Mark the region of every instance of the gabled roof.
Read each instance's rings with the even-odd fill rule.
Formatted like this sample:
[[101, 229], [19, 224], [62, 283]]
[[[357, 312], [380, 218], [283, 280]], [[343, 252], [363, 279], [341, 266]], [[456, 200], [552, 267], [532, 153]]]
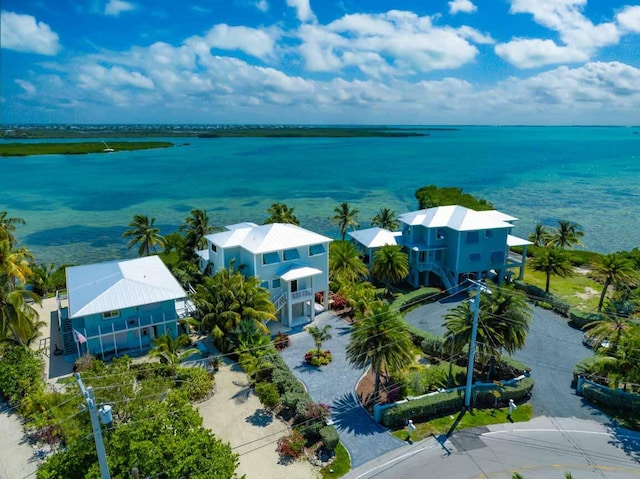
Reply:
[[444, 227], [459, 231], [468, 231], [503, 228], [512, 228], [513, 225], [502, 220], [496, 219], [495, 214], [486, 214], [486, 212], [480, 212], [456, 205], [450, 206], [442, 206], [401, 214], [398, 219], [404, 223], [410, 225], [421, 225], [429, 228], [440, 227]]
[[242, 227], [229, 231], [207, 235], [206, 239], [214, 244], [224, 248], [228, 247], [239, 246], [254, 254], [263, 253], [323, 243], [332, 242], [332, 239], [292, 224], [273, 223], [254, 227]]
[[366, 247], [369, 248], [381, 247], [387, 245], [397, 245], [397, 238], [402, 236], [402, 232], [394, 232], [378, 227], [375, 227], [366, 229], [353, 231], [348, 233], [354, 240]]
[[479, 211], [478, 213], [490, 216], [494, 218], [495, 219], [502, 221], [509, 222], [518, 220], [518, 218], [512, 216], [496, 210], [487, 210], [483, 211]]
[[186, 297], [186, 293], [158, 256], [149, 256], [135, 259], [69, 267], [66, 270], [69, 310], [69, 317], [73, 318], [148, 304], [156, 303]]

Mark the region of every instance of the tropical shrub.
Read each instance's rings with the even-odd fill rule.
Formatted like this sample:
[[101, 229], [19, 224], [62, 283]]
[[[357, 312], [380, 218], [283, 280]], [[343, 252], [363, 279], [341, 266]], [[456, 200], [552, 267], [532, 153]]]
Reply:
[[586, 383], [583, 387], [583, 396], [591, 402], [616, 410], [622, 410], [630, 412], [636, 415], [640, 415], [640, 395], [628, 393], [622, 393], [615, 389], [607, 388], [602, 388]]
[[429, 287], [423, 287], [405, 294], [401, 295], [392, 302], [391, 309], [403, 312], [415, 306], [435, 302], [441, 299], [445, 296], [439, 288]]
[[428, 337], [422, 340], [420, 346], [424, 354], [432, 358], [436, 358], [441, 359], [445, 357], [444, 346], [444, 339], [435, 335], [434, 337]]
[[317, 403], [309, 402], [306, 407], [305, 414], [305, 418], [308, 422], [310, 420], [314, 420], [325, 421], [329, 417], [331, 413], [331, 409], [329, 405], [321, 403]]
[[332, 297], [333, 301], [331, 305], [331, 309], [334, 310], [341, 310], [347, 307], [348, 303], [347, 299], [344, 296], [337, 294]]
[[339, 436], [335, 427], [331, 426], [324, 426], [319, 432], [320, 437], [323, 443], [323, 448], [329, 452], [333, 452], [336, 448], [339, 442]]
[[277, 386], [273, 384], [269, 383], [262, 382], [255, 385], [255, 391], [261, 403], [266, 407], [271, 409], [275, 407], [280, 401], [280, 397]]
[[605, 316], [602, 314], [591, 312], [587, 312], [578, 310], [572, 308], [569, 312], [570, 324], [574, 327], [578, 329], [583, 329], [587, 324], [604, 319]]
[[279, 438], [277, 448], [280, 455], [290, 457], [297, 460], [304, 452], [305, 444], [305, 439], [300, 432], [295, 429], [293, 429], [290, 435]]
[[290, 338], [288, 334], [280, 332], [279, 331], [273, 341], [275, 347], [278, 351], [282, 351], [290, 346]]
[[37, 353], [28, 348], [15, 345], [6, 345], [0, 352], [0, 391], [13, 407], [17, 407], [21, 411], [21, 401], [30, 394], [35, 393], [43, 388], [43, 364], [42, 360]]
[[209, 397], [213, 390], [214, 382], [214, 375], [201, 367], [177, 367], [175, 378], [176, 385], [179, 390], [186, 394], [187, 399], [191, 402], [201, 401]]
[[332, 360], [332, 353], [328, 350], [317, 352], [319, 351], [315, 350], [309, 350], [305, 355], [304, 359], [307, 364], [318, 367], [329, 364]]
[[303, 421], [306, 408], [306, 404], [311, 400], [306, 392], [288, 391], [281, 395], [281, 403], [283, 407], [287, 409], [290, 417], [292, 417], [295, 423]]

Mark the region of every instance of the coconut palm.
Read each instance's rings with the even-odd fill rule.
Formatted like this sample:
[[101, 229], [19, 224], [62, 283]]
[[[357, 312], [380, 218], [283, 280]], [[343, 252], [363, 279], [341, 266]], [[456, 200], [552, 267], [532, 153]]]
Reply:
[[349, 227], [356, 228], [360, 226], [357, 220], [359, 209], [353, 208], [347, 202], [343, 202], [334, 208], [335, 215], [330, 220], [338, 226], [343, 242], [345, 239], [346, 233]]
[[8, 217], [8, 212], [3, 209], [0, 213], [0, 232], [4, 233], [12, 246], [16, 241], [14, 235], [17, 225], [24, 225], [25, 221], [21, 218], [17, 217]]
[[566, 252], [557, 247], [548, 247], [537, 250], [535, 256], [529, 261], [529, 265], [536, 271], [542, 272], [546, 274], [545, 292], [549, 293], [551, 275], [555, 275], [561, 277], [568, 277], [573, 275], [573, 267]]
[[406, 324], [397, 313], [391, 310], [389, 306], [379, 301], [371, 303], [369, 311], [365, 313], [364, 317], [353, 325], [348, 346], [346, 350], [346, 356], [351, 365], [358, 368], [370, 366], [375, 376], [373, 399], [374, 403], [378, 401], [382, 374], [389, 374], [402, 369], [412, 364], [413, 359], [411, 338]]
[[312, 337], [317, 348], [318, 355], [321, 353], [321, 349], [323, 342], [330, 340], [332, 336], [329, 331], [331, 330], [331, 325], [326, 325], [322, 328], [314, 325], [306, 328], [306, 330]]
[[267, 212], [270, 216], [265, 220], [265, 224], [279, 223], [292, 224], [299, 226], [300, 224], [297, 218], [294, 214], [295, 208], [289, 208], [286, 204], [277, 202], [271, 205], [267, 210]]
[[610, 345], [606, 348], [608, 353], [615, 354], [625, 335], [631, 329], [631, 324], [627, 318], [614, 314], [605, 314], [602, 318], [585, 325], [583, 329], [588, 330], [588, 334], [594, 338], [597, 338], [596, 349], [600, 349], [600, 345], [606, 341]]
[[156, 252], [158, 247], [164, 247], [164, 239], [159, 233], [160, 229], [154, 226], [155, 218], [150, 219], [145, 215], [134, 215], [133, 219], [129, 224], [130, 229], [123, 233], [123, 237], [127, 238], [131, 238], [126, 246], [130, 249], [136, 245], [139, 245], [138, 254], [141, 256], [148, 256], [152, 250]]
[[16, 281], [23, 284], [31, 277], [33, 273], [30, 267], [30, 260], [33, 260], [33, 257], [25, 247], [17, 249], [13, 248], [12, 244], [8, 238], [0, 238], [0, 283], [8, 283], [15, 288]]
[[608, 288], [613, 284], [621, 284], [633, 282], [637, 277], [633, 262], [619, 253], [613, 253], [598, 257], [592, 262], [592, 274], [595, 279], [603, 283], [603, 287], [598, 304], [598, 311], [601, 311]]
[[558, 222], [558, 227], [551, 237], [547, 245], [554, 246], [563, 249], [568, 248], [573, 249], [574, 246], [581, 245], [580, 238], [584, 237], [584, 233], [576, 223], [572, 223], [568, 221], [562, 220]]
[[393, 245], [385, 245], [374, 253], [374, 260], [372, 270], [373, 275], [386, 283], [386, 295], [391, 295], [391, 285], [397, 283], [406, 277], [409, 273], [409, 268], [408, 255], [401, 250], [401, 246]]
[[543, 247], [547, 245], [551, 239], [551, 234], [546, 227], [539, 223], [536, 224], [534, 232], [530, 234], [528, 238], [534, 245], [534, 246]]
[[391, 210], [387, 208], [382, 208], [371, 220], [371, 226], [375, 226], [386, 229], [391, 231], [395, 230], [399, 227], [399, 223], [396, 217], [396, 212]]
[[8, 288], [8, 284], [0, 285], [0, 341], [7, 341], [14, 342], [23, 346], [27, 346], [36, 338], [40, 335], [39, 329], [44, 323], [39, 320], [39, 316], [37, 311], [27, 300], [40, 304], [40, 299], [36, 294], [20, 288], [16, 289]]
[[360, 257], [360, 253], [352, 243], [345, 241], [335, 241], [330, 244], [329, 259], [329, 275], [332, 280], [337, 281], [343, 281], [352, 282], [360, 280], [368, 275], [368, 269]]
[[149, 353], [149, 357], [159, 357], [161, 363], [169, 365], [176, 365], [180, 363], [190, 356], [201, 353], [197, 348], [192, 348], [184, 349], [191, 344], [189, 338], [185, 333], [174, 339], [170, 334], [165, 334], [154, 339], [153, 344], [154, 348]]
[[206, 209], [191, 209], [189, 217], [185, 218], [184, 223], [180, 228], [185, 234], [185, 248], [190, 250], [199, 249], [204, 249], [206, 246], [205, 236], [215, 231], [215, 227], [209, 224], [209, 218]]

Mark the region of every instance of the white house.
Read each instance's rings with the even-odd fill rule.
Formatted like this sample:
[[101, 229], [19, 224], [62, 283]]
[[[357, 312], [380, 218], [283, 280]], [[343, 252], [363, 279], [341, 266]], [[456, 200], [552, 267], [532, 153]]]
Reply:
[[348, 233], [356, 247], [363, 253], [363, 262], [371, 269], [373, 265], [374, 254], [383, 246], [390, 245], [397, 245], [399, 239], [402, 235], [402, 232], [392, 232], [380, 227], [374, 227], [366, 229], [353, 231]]
[[313, 320], [315, 316], [315, 294], [322, 293], [322, 309], [327, 310], [329, 293], [328, 266], [329, 245], [332, 239], [291, 224], [274, 223], [259, 226], [253, 223], [241, 223], [227, 226], [225, 231], [206, 236], [207, 249], [197, 252], [200, 258], [200, 267], [203, 272], [209, 268], [209, 273], [213, 276], [219, 271], [232, 265], [246, 276], [257, 276], [261, 281], [261, 286], [269, 291], [280, 321], [288, 327], [296, 326]]

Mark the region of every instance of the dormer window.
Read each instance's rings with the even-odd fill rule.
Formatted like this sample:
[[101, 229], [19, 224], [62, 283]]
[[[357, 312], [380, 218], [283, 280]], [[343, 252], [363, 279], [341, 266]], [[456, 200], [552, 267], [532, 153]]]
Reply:
[[278, 253], [279, 252], [271, 252], [269, 253], [264, 253], [262, 262], [264, 266], [265, 265], [275, 264], [280, 262], [280, 257]]
[[298, 249], [294, 248], [292, 249], [285, 250], [284, 249], [283, 254], [284, 261], [296, 260], [300, 258], [300, 255]]
[[323, 244], [315, 244], [317, 245], [313, 245], [309, 246], [309, 256], [313, 256], [323, 254], [326, 252], [325, 248]]
[[215, 244], [211, 244], [211, 250], [212, 252], [217, 254], [217, 246]]

